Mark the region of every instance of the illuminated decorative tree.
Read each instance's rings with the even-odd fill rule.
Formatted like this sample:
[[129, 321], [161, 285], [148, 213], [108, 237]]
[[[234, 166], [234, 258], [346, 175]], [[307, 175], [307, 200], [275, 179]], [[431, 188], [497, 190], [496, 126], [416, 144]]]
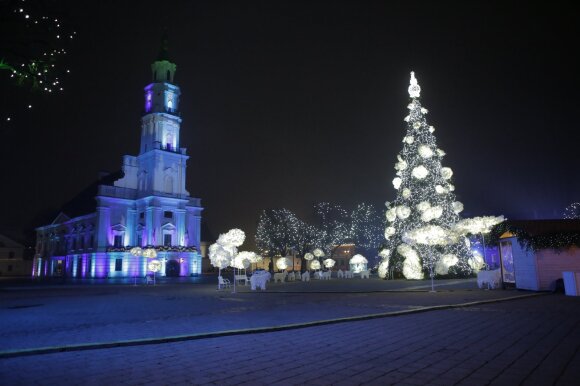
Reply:
[[465, 237], [458, 238], [458, 242], [444, 245], [431, 246], [427, 249], [411, 245], [404, 240], [404, 235], [417, 229], [435, 225], [446, 232], [459, 220], [459, 214], [463, 209], [463, 204], [456, 200], [454, 192], [455, 188], [451, 181], [453, 173], [449, 167], [443, 167], [441, 162], [446, 153], [437, 146], [433, 126], [429, 125], [425, 117], [428, 112], [420, 103], [419, 98], [421, 89], [412, 71], [409, 89], [408, 89], [411, 100], [408, 106], [409, 113], [404, 120], [407, 124], [406, 134], [403, 139], [403, 148], [397, 156], [397, 161], [395, 165], [396, 175], [392, 182], [397, 194], [394, 202], [387, 202], [385, 238], [385, 246], [381, 252], [382, 262], [379, 270], [382, 275], [386, 274], [388, 263], [392, 264], [408, 278], [419, 279], [423, 277], [423, 273], [417, 268], [422, 267], [422, 271], [432, 271], [438, 259], [447, 254], [447, 262], [453, 254], [458, 260], [452, 270], [459, 275], [468, 275], [471, 271], [467, 261], [471, 255]]
[[565, 210], [563, 216], [564, 219], [580, 219], [580, 202], [574, 202], [565, 208]]

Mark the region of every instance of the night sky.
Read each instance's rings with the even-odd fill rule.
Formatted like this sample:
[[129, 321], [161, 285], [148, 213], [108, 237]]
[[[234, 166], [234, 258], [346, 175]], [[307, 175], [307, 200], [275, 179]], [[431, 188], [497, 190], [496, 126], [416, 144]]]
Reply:
[[169, 31], [169, 55], [177, 65], [176, 82], [181, 88], [181, 146], [189, 148], [187, 187], [192, 196], [201, 198], [208, 227], [215, 236], [235, 226], [246, 230], [252, 239], [261, 209], [285, 207], [305, 216], [314, 202], [329, 201], [350, 207], [359, 202], [373, 203], [383, 211], [385, 201], [396, 197], [391, 181], [395, 177], [394, 162], [402, 146], [407, 112], [409, 72], [414, 69], [422, 89], [422, 104], [429, 109], [428, 122], [435, 127], [439, 147], [448, 152], [443, 164], [453, 169], [457, 196], [465, 205], [464, 216], [502, 214], [511, 219], [560, 218], [565, 207], [580, 198], [578, 140], [579, 72], [578, 48], [579, 14], [571, 2], [544, 2], [542, 6], [520, 2], [264, 1], [194, 1], [86, 2], [54, 3], [79, 33], [67, 56], [71, 73], [64, 82], [65, 92], [48, 98], [30, 94], [27, 90], [8, 86], [5, 75], [0, 73], [0, 103], [2, 116], [12, 115], [11, 123], [0, 122], [1, 192], [0, 230], [24, 230], [43, 224], [57, 209], [95, 180], [100, 170], [119, 171], [123, 154], [138, 155], [140, 136], [140, 119], [144, 104], [143, 89], [151, 80], [150, 65], [157, 56], [164, 27]]

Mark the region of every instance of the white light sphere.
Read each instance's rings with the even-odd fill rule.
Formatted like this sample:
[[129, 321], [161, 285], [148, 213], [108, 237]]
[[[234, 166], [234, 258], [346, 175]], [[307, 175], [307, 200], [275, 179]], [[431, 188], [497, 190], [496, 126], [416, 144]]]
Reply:
[[395, 177], [392, 181], [394, 187], [397, 191], [399, 189], [402, 183], [402, 179], [399, 177]]
[[424, 179], [429, 173], [428, 169], [426, 168], [422, 165], [415, 167], [412, 171], [412, 175], [417, 179]]
[[390, 256], [391, 252], [389, 249], [385, 248], [379, 252], [379, 256], [383, 258], [386, 258]]
[[306, 261], [310, 261], [314, 259], [314, 255], [311, 253], [307, 253], [304, 256], [304, 258]]
[[419, 129], [421, 127], [421, 123], [419, 122], [414, 122], [413, 124], [413, 128], [415, 129]]
[[418, 149], [418, 152], [421, 157], [427, 159], [431, 158], [433, 155], [433, 151], [429, 146], [425, 145], [420, 145]]
[[445, 188], [441, 185], [436, 185], [435, 188], [436, 193], [440, 194], [444, 194], [448, 193], [447, 189]]
[[313, 252], [314, 256], [319, 257], [317, 258], [324, 257], [325, 255], [322, 249], [319, 248], [315, 248]]
[[397, 206], [396, 209], [397, 217], [399, 217], [401, 219], [405, 219], [409, 217], [411, 213], [411, 209], [408, 207], [404, 205], [400, 205], [402, 206]]
[[431, 205], [428, 201], [423, 201], [418, 204], [417, 204], [416, 208], [421, 212], [423, 212], [432, 206]]
[[286, 270], [290, 265], [291, 267], [291, 261], [290, 259], [285, 257], [280, 257], [282, 258], [278, 258], [276, 262], [276, 267], [280, 270]]
[[429, 129], [428, 129], [430, 133], [432, 133], [436, 130], [435, 129], [433, 126], [429, 126]]
[[406, 199], [410, 197], [411, 195], [411, 190], [408, 188], [404, 188], [402, 191], [402, 197]]
[[461, 202], [457, 201], [456, 201], [452, 203], [452, 207], [453, 211], [457, 214], [463, 211], [464, 207], [464, 206]]
[[414, 143], [414, 137], [412, 136], [406, 136], [403, 138], [403, 142], [404, 142], [410, 145], [410, 144]]
[[446, 154], [443, 150], [439, 149], [436, 150], [436, 151], [440, 158], [441, 157], [442, 157], [446, 155]]
[[336, 261], [330, 258], [328, 258], [323, 261], [325, 267], [327, 268], [331, 268], [335, 266]]
[[449, 180], [452, 177], [453, 173], [452, 169], [448, 167], [444, 167], [442, 168], [441, 169], [441, 175], [445, 180]]
[[315, 270], [319, 270], [321, 267], [321, 265], [319, 261], [317, 260], [315, 260], [310, 262], [310, 268]]
[[159, 260], [153, 259], [155, 260], [151, 260], [148, 264], [148, 267], [149, 271], [156, 272], [157, 272], [160, 270], [161, 266], [161, 264]]
[[387, 239], [396, 233], [396, 229], [394, 227], [390, 226], [385, 229], [385, 238]]
[[454, 265], [457, 264], [458, 260], [457, 256], [453, 254], [445, 254], [438, 260], [435, 266], [435, 273], [439, 275], [447, 275], [449, 272], [449, 268]]
[[132, 255], [136, 257], [142, 256], [143, 252], [142, 248], [139, 247], [135, 247], [130, 250], [131, 255]]
[[147, 258], [156, 258], [157, 256], [157, 251], [153, 248], [147, 248], [142, 251], [142, 255]]

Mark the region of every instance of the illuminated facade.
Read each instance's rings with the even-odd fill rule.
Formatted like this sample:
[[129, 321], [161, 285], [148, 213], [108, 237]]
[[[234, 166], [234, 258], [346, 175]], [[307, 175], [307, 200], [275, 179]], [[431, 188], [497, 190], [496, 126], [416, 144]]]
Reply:
[[132, 256], [129, 252], [133, 246], [156, 248], [158, 258], [162, 263], [160, 272], [162, 276], [185, 276], [201, 273], [200, 232], [202, 209], [200, 199], [191, 197], [185, 187], [187, 157], [185, 148], [180, 147], [180, 130], [181, 120], [179, 110], [180, 88], [173, 83], [176, 65], [168, 60], [164, 48], [157, 61], [152, 64], [153, 82], [145, 87], [144, 115], [141, 120], [141, 140], [139, 156], [123, 156], [122, 174], [105, 176], [94, 186], [94, 195], [86, 195], [91, 203], [85, 212], [65, 208], [51, 224], [37, 228], [37, 243], [32, 276], [59, 276], [99, 278], [145, 276], [147, 272], [147, 258], [142, 256]]

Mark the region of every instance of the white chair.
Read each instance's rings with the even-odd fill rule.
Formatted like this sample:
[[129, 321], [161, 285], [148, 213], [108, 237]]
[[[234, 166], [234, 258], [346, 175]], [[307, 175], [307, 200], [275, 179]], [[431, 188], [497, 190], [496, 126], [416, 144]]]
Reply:
[[347, 278], [353, 278], [353, 272], [349, 270], [348, 270], [344, 272], [344, 277]]
[[337, 272], [337, 278], [344, 278], [344, 273], [340, 268]]
[[231, 281], [230, 283], [229, 279], [224, 279], [221, 275], [219, 276], [218, 277], [218, 286], [220, 289], [227, 288], [231, 287]]
[[287, 274], [286, 272], [281, 272], [283, 273], [275, 273], [273, 279], [275, 284], [277, 281], [284, 282]]
[[298, 271], [294, 272], [294, 274], [295, 280], [300, 281], [301, 279], [301, 273]]
[[288, 281], [294, 281], [295, 279], [294, 273], [292, 272], [288, 274], [287, 277]]
[[244, 285], [249, 285], [249, 281], [248, 277], [244, 274], [245, 275], [239, 274], [234, 276], [236, 277], [235, 278], [236, 282], [243, 281], [244, 281]]
[[360, 275], [361, 279], [369, 279], [370, 275], [370, 271], [368, 270], [364, 270], [360, 272]]
[[146, 284], [154, 284], [154, 280], [152, 276], [150, 275], [146, 275]]
[[310, 280], [310, 275], [309, 271], [305, 271], [301, 276], [301, 280], [304, 282], [309, 282]]

